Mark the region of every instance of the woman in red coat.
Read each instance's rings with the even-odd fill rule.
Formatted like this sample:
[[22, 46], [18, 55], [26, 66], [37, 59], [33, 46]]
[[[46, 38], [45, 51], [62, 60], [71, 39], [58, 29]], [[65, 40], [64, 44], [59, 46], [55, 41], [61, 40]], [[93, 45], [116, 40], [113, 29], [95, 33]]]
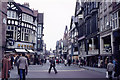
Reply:
[[8, 80], [9, 76], [10, 76], [9, 72], [10, 68], [9, 59], [8, 58], [10, 57], [6, 56], [2, 59], [2, 75], [1, 73], [2, 80], [5, 80], [3, 79]]

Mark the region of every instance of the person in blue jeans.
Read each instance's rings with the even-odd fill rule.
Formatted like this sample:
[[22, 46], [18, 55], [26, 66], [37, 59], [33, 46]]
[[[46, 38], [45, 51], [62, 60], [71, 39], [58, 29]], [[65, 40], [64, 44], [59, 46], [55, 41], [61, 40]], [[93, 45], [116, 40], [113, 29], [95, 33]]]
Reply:
[[28, 72], [28, 62], [26, 56], [25, 58], [25, 53], [22, 53], [22, 55], [18, 60], [17, 62], [19, 63], [20, 76], [20, 80], [25, 80], [25, 78]]

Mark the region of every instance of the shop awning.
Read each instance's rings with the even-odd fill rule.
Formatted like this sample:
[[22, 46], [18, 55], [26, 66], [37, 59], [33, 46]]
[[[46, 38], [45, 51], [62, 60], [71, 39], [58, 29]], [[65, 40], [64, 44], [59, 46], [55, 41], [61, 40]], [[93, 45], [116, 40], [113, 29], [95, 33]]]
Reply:
[[25, 53], [28, 52], [24, 49], [15, 49], [16, 52], [21, 52]]
[[26, 50], [30, 53], [36, 53], [32, 50]]

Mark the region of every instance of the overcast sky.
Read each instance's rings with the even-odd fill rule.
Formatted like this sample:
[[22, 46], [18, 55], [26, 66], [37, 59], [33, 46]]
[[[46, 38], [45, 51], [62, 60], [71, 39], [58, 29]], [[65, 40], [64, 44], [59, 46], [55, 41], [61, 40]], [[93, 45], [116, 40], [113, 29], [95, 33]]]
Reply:
[[47, 46], [47, 50], [50, 50], [51, 47], [53, 51], [54, 48], [55, 50], [56, 41], [61, 39], [62, 38], [63, 38], [65, 27], [67, 25], [69, 29], [70, 26], [71, 16], [73, 16], [75, 12], [75, 6], [76, 0], [14, 0], [15, 2], [23, 4], [25, 2], [29, 2], [30, 6], [30, 8], [34, 8], [34, 9], [39, 11], [40, 13], [44, 13], [44, 37], [43, 36], [44, 42], [45, 42]]

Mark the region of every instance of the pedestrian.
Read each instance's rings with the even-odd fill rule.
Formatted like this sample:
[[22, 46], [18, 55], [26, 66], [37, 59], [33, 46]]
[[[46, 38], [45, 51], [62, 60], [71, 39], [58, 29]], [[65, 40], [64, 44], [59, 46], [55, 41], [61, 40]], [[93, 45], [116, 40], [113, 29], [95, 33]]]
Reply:
[[25, 53], [22, 53], [22, 55], [18, 60], [17, 62], [19, 63], [20, 76], [20, 80], [25, 80], [25, 78], [28, 72], [28, 64], [26, 56], [25, 58]]
[[114, 77], [117, 77], [117, 80], [119, 80], [120, 70], [120, 62], [116, 60], [115, 66], [115, 70]]
[[11, 68], [13, 69], [14, 58], [12, 54], [11, 55]]
[[114, 65], [111, 60], [110, 62], [109, 60], [109, 63], [107, 65], [108, 76], [110, 80], [112, 80], [112, 74], [114, 70]]
[[68, 59], [68, 66], [72, 65], [71, 64], [71, 59]]
[[53, 57], [50, 61], [50, 67], [48, 73], [50, 73], [52, 68], [53, 67], [55, 74], [58, 73], [55, 67], [56, 66], [55, 63], [55, 58]]
[[74, 65], [75, 63], [75, 59], [74, 58], [72, 62], [73, 62]]
[[9, 60], [8, 57], [9, 59], [8, 55], [5, 55], [3, 59], [2, 60], [2, 72], [1, 76], [2, 80], [5, 80], [3, 79], [7, 80], [8, 80], [8, 79], [10, 76], [10, 67], [11, 69], [9, 62]]
[[27, 58], [28, 65], [30, 65], [30, 62], [28, 56], [24, 56]]
[[78, 66], [79, 61], [77, 58], [76, 63]]
[[42, 67], [43, 66], [44, 60], [42, 57], [41, 62]]
[[65, 58], [64, 65], [67, 66], [67, 60]]
[[46, 63], [47, 59], [45, 57], [45, 62], [43, 63]]
[[17, 63], [18, 60], [21, 56], [20, 52], [17, 57], [15, 59], [15, 66], [17, 66], [18, 74], [19, 76], [20, 74], [19, 67], [19, 63]]

